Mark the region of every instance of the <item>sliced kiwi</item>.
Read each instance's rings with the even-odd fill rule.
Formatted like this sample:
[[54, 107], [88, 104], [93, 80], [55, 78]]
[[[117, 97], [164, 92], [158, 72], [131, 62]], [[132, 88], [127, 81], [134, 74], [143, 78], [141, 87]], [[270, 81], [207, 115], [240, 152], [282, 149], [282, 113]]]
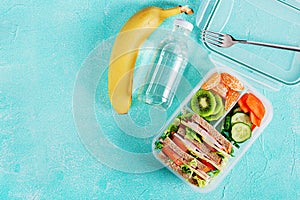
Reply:
[[195, 93], [191, 100], [191, 107], [193, 111], [203, 117], [210, 116], [214, 112], [216, 105], [216, 100], [212, 92], [205, 90], [201, 89]]
[[221, 110], [223, 107], [224, 109], [224, 105], [222, 99], [218, 94], [214, 94], [214, 95], [216, 102], [216, 106], [213, 113], [211, 114], [214, 115], [218, 114]]
[[214, 114], [206, 117], [204, 118], [208, 121], [213, 121], [217, 120], [222, 117], [225, 113], [226, 112], [224, 107], [223, 104], [220, 110], [217, 114]]

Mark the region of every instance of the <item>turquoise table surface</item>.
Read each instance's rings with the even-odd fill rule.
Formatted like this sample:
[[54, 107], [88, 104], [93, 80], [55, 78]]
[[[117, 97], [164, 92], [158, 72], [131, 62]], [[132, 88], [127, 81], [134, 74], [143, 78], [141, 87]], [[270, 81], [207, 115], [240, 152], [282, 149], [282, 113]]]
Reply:
[[[281, 90], [276, 92], [266, 89], [256, 88], [273, 103], [274, 118], [262, 134], [218, 187], [212, 192], [205, 194], [195, 192], [165, 168], [157, 167], [155, 163], [144, 173], [134, 173], [110, 167], [87, 150], [79, 135], [74, 113], [74, 94], [78, 75], [86, 58], [103, 40], [116, 35], [126, 20], [138, 10], [149, 5], [168, 7], [179, 4], [188, 4], [197, 11], [200, 1], [177, 1], [141, 0], [137, 1], [121, 0], [72, 0], [58, 1], [1, 0], [0, 5], [0, 199], [281, 199], [300, 199], [300, 84], [292, 87], [283, 86]], [[112, 132], [119, 127], [112, 122], [105, 127], [113, 134], [106, 137], [122, 149], [138, 153], [151, 153], [151, 140], [142, 139], [126, 136], [120, 141]], [[122, 168], [121, 158], [111, 158], [113, 162]], [[180, 16], [194, 22], [195, 15], [191, 16]], [[102, 115], [106, 117], [105, 113], [97, 113], [98, 117]], [[125, 143], [132, 144], [129, 148]], [[171, 19], [165, 23], [171, 24]], [[131, 167], [138, 170], [138, 166]]]

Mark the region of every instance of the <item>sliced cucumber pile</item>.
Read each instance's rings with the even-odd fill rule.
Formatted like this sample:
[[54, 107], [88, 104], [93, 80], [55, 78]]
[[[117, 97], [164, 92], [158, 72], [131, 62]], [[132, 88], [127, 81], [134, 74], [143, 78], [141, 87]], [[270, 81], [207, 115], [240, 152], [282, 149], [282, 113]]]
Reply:
[[225, 118], [223, 125], [223, 127], [222, 134], [237, 147], [239, 147], [240, 146], [236, 144], [238, 143], [242, 143], [249, 139], [251, 137], [252, 133], [251, 126], [252, 128], [252, 123], [249, 115], [241, 110], [240, 107], [235, 107]]

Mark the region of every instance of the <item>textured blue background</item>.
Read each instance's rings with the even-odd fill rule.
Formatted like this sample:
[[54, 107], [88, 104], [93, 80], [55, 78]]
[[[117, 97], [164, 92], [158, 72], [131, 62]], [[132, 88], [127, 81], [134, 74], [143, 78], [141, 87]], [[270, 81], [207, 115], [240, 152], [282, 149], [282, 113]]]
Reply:
[[193, 1], [169, 1], [141, 0], [133, 2], [126, 0], [102, 0], [96, 1], [80, 0], [53, 1], [1, 0], [0, 5], [0, 199], [179, 199], [300, 199], [300, 189], [300, 85], [293, 87], [284, 87], [280, 92], [260, 91], [274, 104], [274, 119], [260, 137], [216, 190], [208, 194], [200, 194], [194, 192], [166, 169], [144, 174], [128, 174], [111, 169], [95, 160], [86, 150], [78, 137], [72, 115], [72, 98], [76, 74], [80, 69], [84, 60], [100, 41], [116, 34], [126, 20], [135, 12], [141, 8], [150, 5], [166, 6], [166, 4], [189, 4], [195, 8], [199, 5]]

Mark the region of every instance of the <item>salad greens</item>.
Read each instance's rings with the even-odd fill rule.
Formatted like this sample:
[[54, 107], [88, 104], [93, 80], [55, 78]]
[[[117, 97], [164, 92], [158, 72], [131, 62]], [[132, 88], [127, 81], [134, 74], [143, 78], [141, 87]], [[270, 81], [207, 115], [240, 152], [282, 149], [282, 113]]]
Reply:
[[187, 120], [191, 118], [193, 114], [191, 113], [184, 113], [186, 114], [181, 114], [183, 115], [176, 117], [181, 120], [182, 119]]
[[191, 175], [192, 173], [192, 172], [189, 166], [187, 165], [189, 164], [184, 164], [180, 166], [181, 169], [183, 173]]
[[211, 171], [207, 173], [209, 176], [213, 177], [217, 176], [220, 172], [221, 171], [217, 169], [212, 171]]
[[156, 140], [158, 141], [155, 141], [155, 149], [162, 149], [163, 148], [163, 144], [160, 140]]
[[200, 187], [204, 187], [206, 184], [205, 180], [203, 180], [196, 176], [194, 176], [193, 179], [197, 181], [197, 185]]
[[159, 140], [155, 141], [155, 149], [161, 149], [163, 148], [163, 144], [162, 140], [167, 139], [165, 138], [169, 137], [172, 132], [177, 132], [179, 128], [180, 120], [179, 118], [175, 118], [172, 124], [166, 129], [162, 135], [161, 135]]
[[199, 142], [202, 142], [201, 138], [191, 129], [187, 127], [186, 130], [186, 136], [185, 137], [191, 140], [195, 140], [194, 139]]

